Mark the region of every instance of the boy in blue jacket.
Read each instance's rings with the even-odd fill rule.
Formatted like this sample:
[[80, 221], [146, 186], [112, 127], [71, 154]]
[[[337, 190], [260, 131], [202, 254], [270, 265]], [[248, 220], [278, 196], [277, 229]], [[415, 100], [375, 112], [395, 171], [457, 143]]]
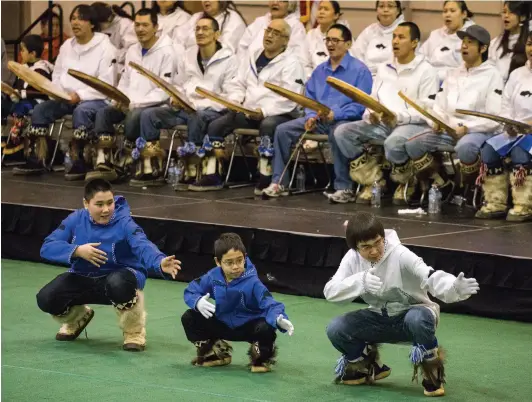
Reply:
[[[270, 365], [274, 364], [276, 329], [293, 334], [294, 328], [285, 313], [284, 304], [276, 301], [258, 277], [254, 266], [246, 255], [246, 250], [240, 237], [232, 232], [221, 235], [214, 245], [215, 262], [217, 266], [189, 284], [184, 293], [185, 302], [191, 308], [182, 315], [182, 323], [188, 340], [197, 347], [197, 356], [192, 361], [192, 365], [208, 367], [228, 365], [231, 361], [231, 346], [223, 340], [244, 341], [251, 343], [249, 351], [251, 372], [260, 373], [271, 371]], [[214, 305], [208, 300], [211, 294], [216, 301]]]
[[164, 278], [164, 272], [175, 279], [181, 264], [174, 256], [166, 256], [151, 242], [147, 238], [143, 231], [132, 219], [130, 209], [124, 197], [114, 196], [110, 183], [101, 179], [96, 179], [86, 184], [83, 203], [85, 208], [77, 210], [69, 215], [45, 240], [41, 250], [41, 257], [52, 262], [71, 265], [67, 272], [61, 274], [41, 289], [37, 295], [37, 304], [41, 310], [52, 315], [62, 326], [56, 336], [59, 341], [74, 341], [86, 327], [94, 316], [94, 310], [84, 304], [114, 305], [124, 337], [123, 349], [129, 351], [144, 351], [146, 342], [144, 298], [143, 289], [149, 272], [154, 272]]

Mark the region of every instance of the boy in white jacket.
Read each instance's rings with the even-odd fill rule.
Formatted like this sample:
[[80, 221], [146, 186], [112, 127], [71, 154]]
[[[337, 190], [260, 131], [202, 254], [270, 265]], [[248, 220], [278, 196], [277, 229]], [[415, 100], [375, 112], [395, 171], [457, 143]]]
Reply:
[[[75, 7], [70, 16], [70, 21], [74, 37], [69, 39], [62, 45], [53, 71], [52, 80], [54, 85], [70, 94], [71, 98], [70, 102], [50, 100], [36, 106], [32, 115], [32, 124], [28, 131], [29, 137], [38, 137], [42, 141], [47, 136], [50, 124], [68, 114], [72, 114], [73, 132], [70, 153], [73, 163], [65, 173], [65, 180], [74, 180], [83, 179], [87, 171], [86, 164], [91, 162], [87, 156], [91, 153], [84, 151], [92, 134], [96, 112], [106, 106], [105, 96], [68, 74], [69, 69], [77, 70], [106, 82], [111, 85], [116, 85], [116, 73], [117, 51], [110, 41], [107, 35], [98, 32], [99, 26], [96, 15], [90, 6], [82, 4]], [[39, 146], [37, 158], [42, 165], [47, 155], [47, 146]], [[30, 168], [25, 174], [33, 174]]]
[[[141, 134], [141, 115], [151, 107], [161, 105], [168, 101], [167, 93], [130, 66], [129, 62], [134, 62], [167, 81], [171, 83], [174, 66], [173, 42], [166, 34], [157, 38], [158, 23], [156, 11], [152, 9], [145, 8], [139, 10], [135, 16], [135, 31], [139, 41], [128, 49], [126, 54], [124, 71], [117, 88], [125, 94], [130, 100], [129, 109], [115, 103], [97, 112], [95, 122], [95, 131], [98, 136], [96, 170], [88, 174], [86, 180], [101, 178], [110, 181], [116, 180], [120, 176], [126, 176], [132, 164], [136, 161], [136, 171], [129, 184], [139, 187], [164, 184], [164, 174], [163, 161], [165, 152], [159, 145], [159, 136], [146, 136]], [[112, 154], [114, 146], [114, 125], [124, 121], [124, 128], [125, 136], [123, 157], [118, 161], [114, 161]]]
[[[383, 63], [379, 65], [373, 86], [371, 96], [393, 112], [394, 116], [390, 118], [385, 117], [366, 109], [362, 121], [352, 122], [339, 126], [334, 135], [341, 152], [350, 165], [349, 173], [352, 180], [364, 186], [363, 190], [356, 199], [357, 203], [370, 203], [372, 185], [375, 181], [385, 183], [381, 167], [382, 155], [371, 154], [365, 150], [365, 144], [372, 140], [385, 140], [385, 156], [393, 164], [391, 178], [399, 184], [393, 198], [394, 204], [402, 206], [405, 184], [412, 180], [412, 164], [408, 163], [408, 158], [400, 159], [395, 157], [394, 149], [397, 143], [402, 143], [425, 128], [425, 123], [421, 115], [402, 100], [398, 95], [399, 90], [425, 105], [431, 103], [429, 98], [438, 92], [438, 81], [436, 72], [421, 54], [416, 56], [416, 50], [420, 40], [420, 31], [417, 25], [411, 22], [402, 22], [393, 32], [392, 46], [395, 59], [391, 64]], [[345, 203], [356, 201], [353, 189], [338, 190], [328, 198], [331, 203]], [[412, 181], [409, 190], [415, 187]]]
[[351, 301], [359, 297], [369, 304], [369, 308], [350, 312], [333, 319], [327, 328], [327, 336], [335, 348], [342, 353], [336, 368], [336, 382], [351, 385], [365, 384], [388, 377], [392, 370], [379, 361], [377, 343], [392, 343], [413, 342], [410, 359], [414, 366], [414, 378], [417, 379], [418, 369], [422, 369], [424, 393], [427, 397], [444, 395], [443, 385], [445, 381], [443, 355], [434, 332], [439, 320], [439, 306], [429, 299], [427, 292], [447, 303], [465, 300], [480, 290], [475, 278], [465, 279], [463, 272], [456, 277], [441, 270], [435, 271], [424, 263], [422, 259], [402, 245], [395, 230], [384, 229], [382, 224], [372, 213], [358, 212], [346, 223], [346, 240], [350, 249], [344, 257], [337, 272], [324, 288], [324, 294], [327, 300], [332, 302]]

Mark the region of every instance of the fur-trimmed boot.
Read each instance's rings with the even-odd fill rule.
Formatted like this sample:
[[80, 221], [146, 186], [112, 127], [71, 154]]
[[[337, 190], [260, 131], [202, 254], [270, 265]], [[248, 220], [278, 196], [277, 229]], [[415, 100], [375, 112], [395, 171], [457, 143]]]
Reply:
[[532, 165], [526, 166], [514, 166], [511, 178], [512, 194], [514, 207], [509, 211], [506, 219], [509, 221], [515, 221], [520, 222], [532, 220]]
[[113, 158], [114, 162], [114, 169], [117, 174], [118, 178], [117, 180], [122, 180], [130, 178], [133, 174], [134, 162], [135, 162], [132, 156], [133, 151], [135, 148], [135, 142], [125, 139], [123, 142], [122, 148], [117, 151]]
[[276, 362], [275, 358], [277, 354], [278, 348], [273, 344], [267, 346], [263, 345], [262, 346], [259, 342], [255, 342], [249, 346], [248, 355], [250, 359], [249, 367], [252, 373], [265, 373], [271, 371], [271, 366], [275, 364]]
[[45, 162], [48, 155], [48, 141], [47, 137], [49, 130], [48, 126], [43, 127], [41, 126], [30, 126], [24, 141], [24, 156], [26, 160], [25, 165], [13, 168], [13, 175], [35, 175], [42, 174], [45, 170]]
[[114, 306], [119, 319], [119, 326], [122, 330], [124, 339], [123, 346], [123, 350], [136, 352], [144, 350], [146, 345], [146, 318], [147, 314], [145, 310], [144, 297], [144, 292], [141, 290], [137, 290], [136, 296], [129, 302], [121, 304], [115, 304]]
[[441, 155], [437, 154], [434, 155], [427, 153], [420, 158], [413, 161], [414, 172], [420, 183], [422, 193], [421, 202], [422, 204], [425, 200], [425, 196], [428, 192], [431, 186], [431, 182], [437, 186], [442, 194], [442, 201], [445, 202], [449, 200], [453, 194], [455, 185], [454, 181], [450, 180], [442, 169]]
[[463, 189], [463, 193], [469, 205], [474, 205], [473, 198], [475, 193], [474, 191], [476, 183], [476, 180], [479, 175], [481, 166], [482, 165], [480, 157], [472, 164], [466, 164], [462, 162], [460, 164], [460, 173], [461, 185]]
[[[381, 164], [375, 155], [370, 154], [365, 151], [362, 155], [350, 162], [350, 176], [353, 181], [363, 186], [362, 191], [357, 195], [356, 203], [365, 204], [370, 204], [372, 196], [372, 186], [375, 181], [379, 182], [382, 189], [384, 189], [386, 185], [383, 175]], [[334, 202], [332, 195], [329, 199]]]
[[206, 341], [199, 341], [195, 343], [197, 355], [191, 362], [192, 365], [204, 367], [224, 366], [230, 364], [232, 360], [232, 346], [227, 342], [223, 340], [208, 340]]
[[223, 175], [223, 161], [225, 157], [225, 154], [223, 142], [219, 141], [213, 141], [211, 144], [208, 136], [205, 136], [203, 145], [197, 152], [200, 157], [202, 157], [201, 178], [189, 186], [189, 190], [199, 192], [222, 190], [224, 186]]
[[88, 129], [84, 126], [80, 126], [73, 131], [73, 136], [70, 145], [70, 153], [72, 164], [70, 168], [66, 171], [64, 176], [66, 181], [83, 180], [92, 166], [93, 156], [93, 148], [90, 139]]
[[372, 344], [366, 346], [361, 357], [353, 361], [349, 361], [345, 355], [341, 356], [337, 362], [335, 370], [336, 375], [335, 380], [336, 384], [354, 385], [369, 384], [373, 384], [375, 381], [383, 379], [387, 377], [391, 374], [391, 368], [381, 362], [378, 347], [376, 344]]
[[262, 195], [264, 189], [268, 188], [271, 183], [273, 174], [272, 159], [273, 161], [274, 149], [269, 136], [265, 136], [261, 138], [261, 142], [258, 148], [258, 153], [259, 157], [258, 162], [259, 180], [254, 190], [254, 194], [259, 196]]
[[173, 188], [177, 191], [188, 191], [190, 185], [199, 180], [199, 176], [201, 169], [202, 159], [196, 154], [196, 145], [192, 142], [185, 142], [183, 145], [177, 148], [177, 152], [179, 159], [184, 163], [184, 171], [182, 176], [178, 180], [178, 184]]
[[136, 141], [136, 149], [133, 150], [132, 155], [133, 159], [137, 162], [134, 178], [130, 180], [129, 185], [133, 187], [157, 187], [165, 185], [164, 174], [164, 166], [165, 152], [161, 147], [159, 141], [147, 141], [140, 137]]
[[52, 316], [54, 320], [62, 324], [62, 325], [56, 335], [56, 340], [61, 341], [73, 341], [80, 335], [90, 322], [94, 316], [94, 310], [87, 306], [83, 305], [73, 306], [64, 314], [59, 316]]
[[[414, 175], [413, 162], [410, 160], [403, 164], [393, 164], [390, 176], [390, 179], [398, 184], [393, 196], [393, 205], [409, 205], [411, 200], [413, 197], [416, 189], [417, 181], [416, 177]], [[406, 197], [405, 194], [405, 189], [406, 191]]]
[[29, 118], [26, 116], [13, 116], [13, 125], [10, 130], [10, 134], [7, 142], [2, 141], [3, 155], [9, 156], [14, 155], [24, 150], [24, 143], [23, 136], [26, 130], [29, 125]]
[[508, 190], [509, 182], [508, 177], [508, 173], [502, 165], [494, 167], [488, 168], [484, 165], [477, 183], [482, 185], [484, 196], [484, 205], [476, 212], [475, 217], [481, 219], [493, 219], [504, 218], [507, 212]]
[[118, 179], [118, 175], [114, 167], [114, 155], [113, 155], [115, 143], [115, 137], [108, 134], [102, 134], [98, 136], [98, 141], [96, 145], [96, 153], [95, 170], [91, 171], [87, 173], [85, 179], [87, 182], [97, 178], [106, 180], [112, 182]]
[[421, 369], [423, 378], [422, 383], [424, 390], [424, 395], [432, 397], [441, 396], [445, 394], [443, 384], [445, 384], [444, 356], [444, 352], [441, 346], [430, 350], [427, 350], [421, 346], [414, 346], [410, 356], [411, 361], [414, 365], [414, 370], [412, 380], [418, 382], [418, 373]]

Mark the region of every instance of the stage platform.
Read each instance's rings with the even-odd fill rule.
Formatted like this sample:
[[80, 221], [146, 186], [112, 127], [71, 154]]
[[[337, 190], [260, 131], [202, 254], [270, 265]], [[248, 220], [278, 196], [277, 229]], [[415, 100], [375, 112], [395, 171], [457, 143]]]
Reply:
[[[441, 304], [444, 311], [532, 322], [532, 223], [476, 220], [472, 210], [459, 210], [454, 206], [447, 206], [441, 216], [399, 216], [396, 207], [384, 204], [380, 210], [355, 204], [331, 205], [320, 192], [265, 201], [253, 195], [253, 187], [201, 193], [175, 192], [169, 187], [144, 190], [123, 184], [115, 186], [115, 193], [126, 196], [136, 220], [144, 229], [149, 238], [168, 254], [176, 254], [183, 262], [181, 281], [190, 281], [213, 266], [212, 244], [219, 234], [226, 231], [235, 231], [243, 237], [251, 257], [257, 266], [260, 276], [271, 290], [292, 294], [321, 297], [324, 284], [334, 273], [347, 249], [343, 235], [343, 223], [354, 210], [370, 210], [381, 217], [386, 228], [396, 229], [402, 241], [434, 268], [457, 274], [462, 271], [468, 276], [476, 276], [481, 286], [480, 294], [467, 301], [451, 305]], [[13, 176], [9, 169], [3, 169], [1, 174], [2, 194], [2, 257], [40, 262], [39, 249], [45, 236], [51, 232], [69, 212], [82, 206], [82, 182], [67, 182], [59, 172], [33, 177]]]

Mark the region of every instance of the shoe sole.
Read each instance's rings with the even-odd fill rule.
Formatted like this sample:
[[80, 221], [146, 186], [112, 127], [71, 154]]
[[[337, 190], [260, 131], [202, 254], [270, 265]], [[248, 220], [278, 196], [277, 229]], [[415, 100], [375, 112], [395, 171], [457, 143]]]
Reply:
[[262, 366], [251, 366], [251, 369], [250, 369], [252, 373], [264, 373], [271, 372], [271, 368]]
[[[346, 385], [362, 385], [368, 383], [367, 379], [368, 378], [364, 377], [356, 380], [352, 380], [342, 381], [339, 383]], [[376, 381], [381, 380], [386, 378], [391, 374], [391, 370], [386, 371], [382, 372], [375, 376], [374, 380]]]
[[140, 352], [145, 350], [145, 346], [147, 345], [141, 345], [133, 343], [128, 343], [123, 345], [123, 350], [131, 352]]
[[59, 341], [74, 341], [85, 329], [94, 317], [94, 310], [91, 309], [90, 315], [89, 316], [84, 326], [79, 328], [74, 334], [68, 335], [57, 333], [56, 336], [56, 340]]
[[232, 362], [232, 358], [230, 357], [219, 360], [208, 362], [202, 363], [204, 364], [199, 364], [195, 363], [195, 366], [202, 367], [216, 367], [228, 365]]
[[425, 390], [424, 391], [424, 395], [430, 397], [438, 397], [443, 396], [445, 395], [445, 391], [443, 387], [441, 387], [435, 391], [430, 392]]
[[216, 186], [202, 187], [198, 187], [191, 185], [188, 188], [189, 191], [200, 192], [217, 191], [222, 190], [224, 186], [222, 185]]
[[353, 197], [353, 199], [344, 200], [340, 201], [331, 197], [328, 197], [330, 203], [333, 204], [342, 204], [353, 203], [356, 201]]

